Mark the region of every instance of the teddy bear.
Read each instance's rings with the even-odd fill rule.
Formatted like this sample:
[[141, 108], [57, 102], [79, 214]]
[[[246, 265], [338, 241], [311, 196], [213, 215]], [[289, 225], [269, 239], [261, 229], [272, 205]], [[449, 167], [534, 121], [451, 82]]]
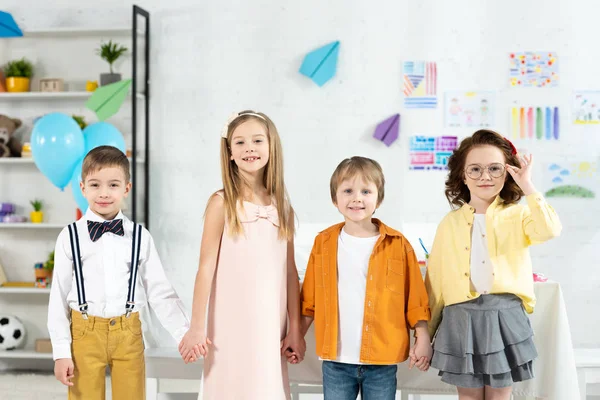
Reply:
[[18, 119], [10, 117], [0, 114], [0, 157], [21, 157], [22, 147], [20, 142], [13, 133], [22, 125], [22, 121]]

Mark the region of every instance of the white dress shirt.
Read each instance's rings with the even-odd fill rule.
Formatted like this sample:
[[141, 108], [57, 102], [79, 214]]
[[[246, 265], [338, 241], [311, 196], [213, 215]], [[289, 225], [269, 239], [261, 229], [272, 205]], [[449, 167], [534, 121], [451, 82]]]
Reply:
[[[115, 219], [123, 219], [124, 237], [106, 231], [96, 242], [92, 242], [88, 232], [87, 221], [105, 222], [89, 208], [84, 217], [76, 222], [79, 239], [83, 274], [83, 280], [88, 308], [88, 315], [106, 318], [112, 318], [125, 314], [131, 263], [133, 222], [119, 212]], [[183, 304], [167, 279], [149, 230], [142, 228], [141, 245], [133, 312], [137, 312], [149, 304], [163, 326], [178, 343], [189, 328], [189, 321]], [[70, 310], [79, 310], [78, 296], [68, 227], [64, 227], [58, 237], [55, 250], [55, 263], [49, 301], [48, 328], [52, 344], [54, 360], [62, 358], [71, 358]]]

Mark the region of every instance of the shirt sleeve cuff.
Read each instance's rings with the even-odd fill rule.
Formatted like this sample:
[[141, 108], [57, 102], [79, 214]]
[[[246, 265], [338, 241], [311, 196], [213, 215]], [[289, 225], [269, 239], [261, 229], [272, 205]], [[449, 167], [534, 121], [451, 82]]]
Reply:
[[189, 324], [186, 324], [186, 326], [180, 328], [173, 332], [172, 335], [178, 346], [181, 341], [189, 329]]
[[53, 360], [55, 361], [59, 359], [70, 359], [72, 358], [71, 351], [71, 347], [70, 343], [66, 343], [68, 344], [54, 344], [52, 345], [53, 349]]
[[526, 196], [526, 198], [527, 202], [530, 207], [533, 205], [539, 205], [545, 203], [545, 200], [541, 192], [536, 192]]
[[407, 319], [409, 324], [411, 328], [414, 328], [416, 324], [420, 321], [428, 321], [431, 319], [431, 315], [429, 307], [425, 306], [421, 307], [418, 307], [408, 311], [407, 315]]
[[302, 315], [304, 316], [313, 317], [314, 319], [314, 306], [311, 304], [306, 302], [302, 302]]

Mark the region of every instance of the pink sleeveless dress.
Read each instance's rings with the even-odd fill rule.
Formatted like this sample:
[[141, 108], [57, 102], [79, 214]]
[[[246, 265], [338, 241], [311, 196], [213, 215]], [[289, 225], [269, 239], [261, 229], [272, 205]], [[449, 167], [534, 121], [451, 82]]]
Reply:
[[204, 364], [203, 387], [203, 400], [278, 400], [289, 399], [289, 385], [286, 360], [281, 355], [280, 344], [287, 332], [287, 241], [278, 238], [279, 221], [275, 205], [261, 206], [245, 201], [243, 208], [238, 205], [238, 215], [243, 225], [243, 234], [233, 237], [227, 234], [227, 222], [221, 241], [220, 251], [209, 303], [208, 318], [208, 337], [213, 343]]

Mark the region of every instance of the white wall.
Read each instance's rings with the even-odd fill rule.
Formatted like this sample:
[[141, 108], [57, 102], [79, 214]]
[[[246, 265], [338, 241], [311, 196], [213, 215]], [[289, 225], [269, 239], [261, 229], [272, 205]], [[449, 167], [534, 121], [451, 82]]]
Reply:
[[[412, 229], [415, 223], [433, 224], [414, 234], [429, 238], [437, 222], [449, 210], [443, 195], [443, 173], [407, 173], [406, 140], [411, 133], [464, 135], [471, 132], [444, 130], [442, 110], [402, 110], [401, 62], [407, 60], [429, 60], [438, 62], [438, 86], [441, 102], [444, 90], [498, 90], [497, 129], [508, 132], [508, 108], [513, 101], [538, 102], [553, 101], [563, 106], [561, 126], [564, 140], [560, 143], [519, 143], [537, 156], [536, 184], [542, 189], [541, 162], [553, 160], [566, 149], [574, 155], [584, 151], [597, 159], [600, 132], [594, 130], [587, 146], [585, 133], [568, 124], [569, 95], [572, 89], [600, 89], [600, 81], [597, 77], [596, 3], [591, 0], [479, 1], [317, 1], [217, 1], [212, 2], [144, 0], [137, 3], [152, 12], [152, 145], [151, 228], [172, 282], [186, 302], [190, 304], [202, 230], [202, 216], [208, 196], [220, 187], [218, 151], [220, 129], [230, 112], [251, 107], [268, 113], [279, 127], [284, 147], [287, 185], [301, 225], [334, 223], [340, 219], [329, 200], [328, 180], [339, 160], [352, 155], [372, 156], [381, 163], [387, 176], [386, 198], [377, 215], [393, 227]], [[534, 268], [563, 284], [575, 346], [599, 346], [600, 319], [593, 317], [600, 303], [597, 247], [600, 243], [599, 200], [552, 201], [564, 223], [563, 236], [534, 250]], [[131, 11], [114, 0], [100, 2], [63, 0], [51, 7], [41, 1], [3, 0], [2, 8], [13, 13], [24, 28], [128, 22]], [[561, 87], [549, 90], [507, 90], [507, 53], [522, 50], [556, 50], [560, 58]], [[341, 41], [338, 75], [321, 89], [297, 72], [305, 52], [336, 39]], [[369, 138], [377, 122], [398, 111], [402, 114], [400, 142], [389, 148]]]

